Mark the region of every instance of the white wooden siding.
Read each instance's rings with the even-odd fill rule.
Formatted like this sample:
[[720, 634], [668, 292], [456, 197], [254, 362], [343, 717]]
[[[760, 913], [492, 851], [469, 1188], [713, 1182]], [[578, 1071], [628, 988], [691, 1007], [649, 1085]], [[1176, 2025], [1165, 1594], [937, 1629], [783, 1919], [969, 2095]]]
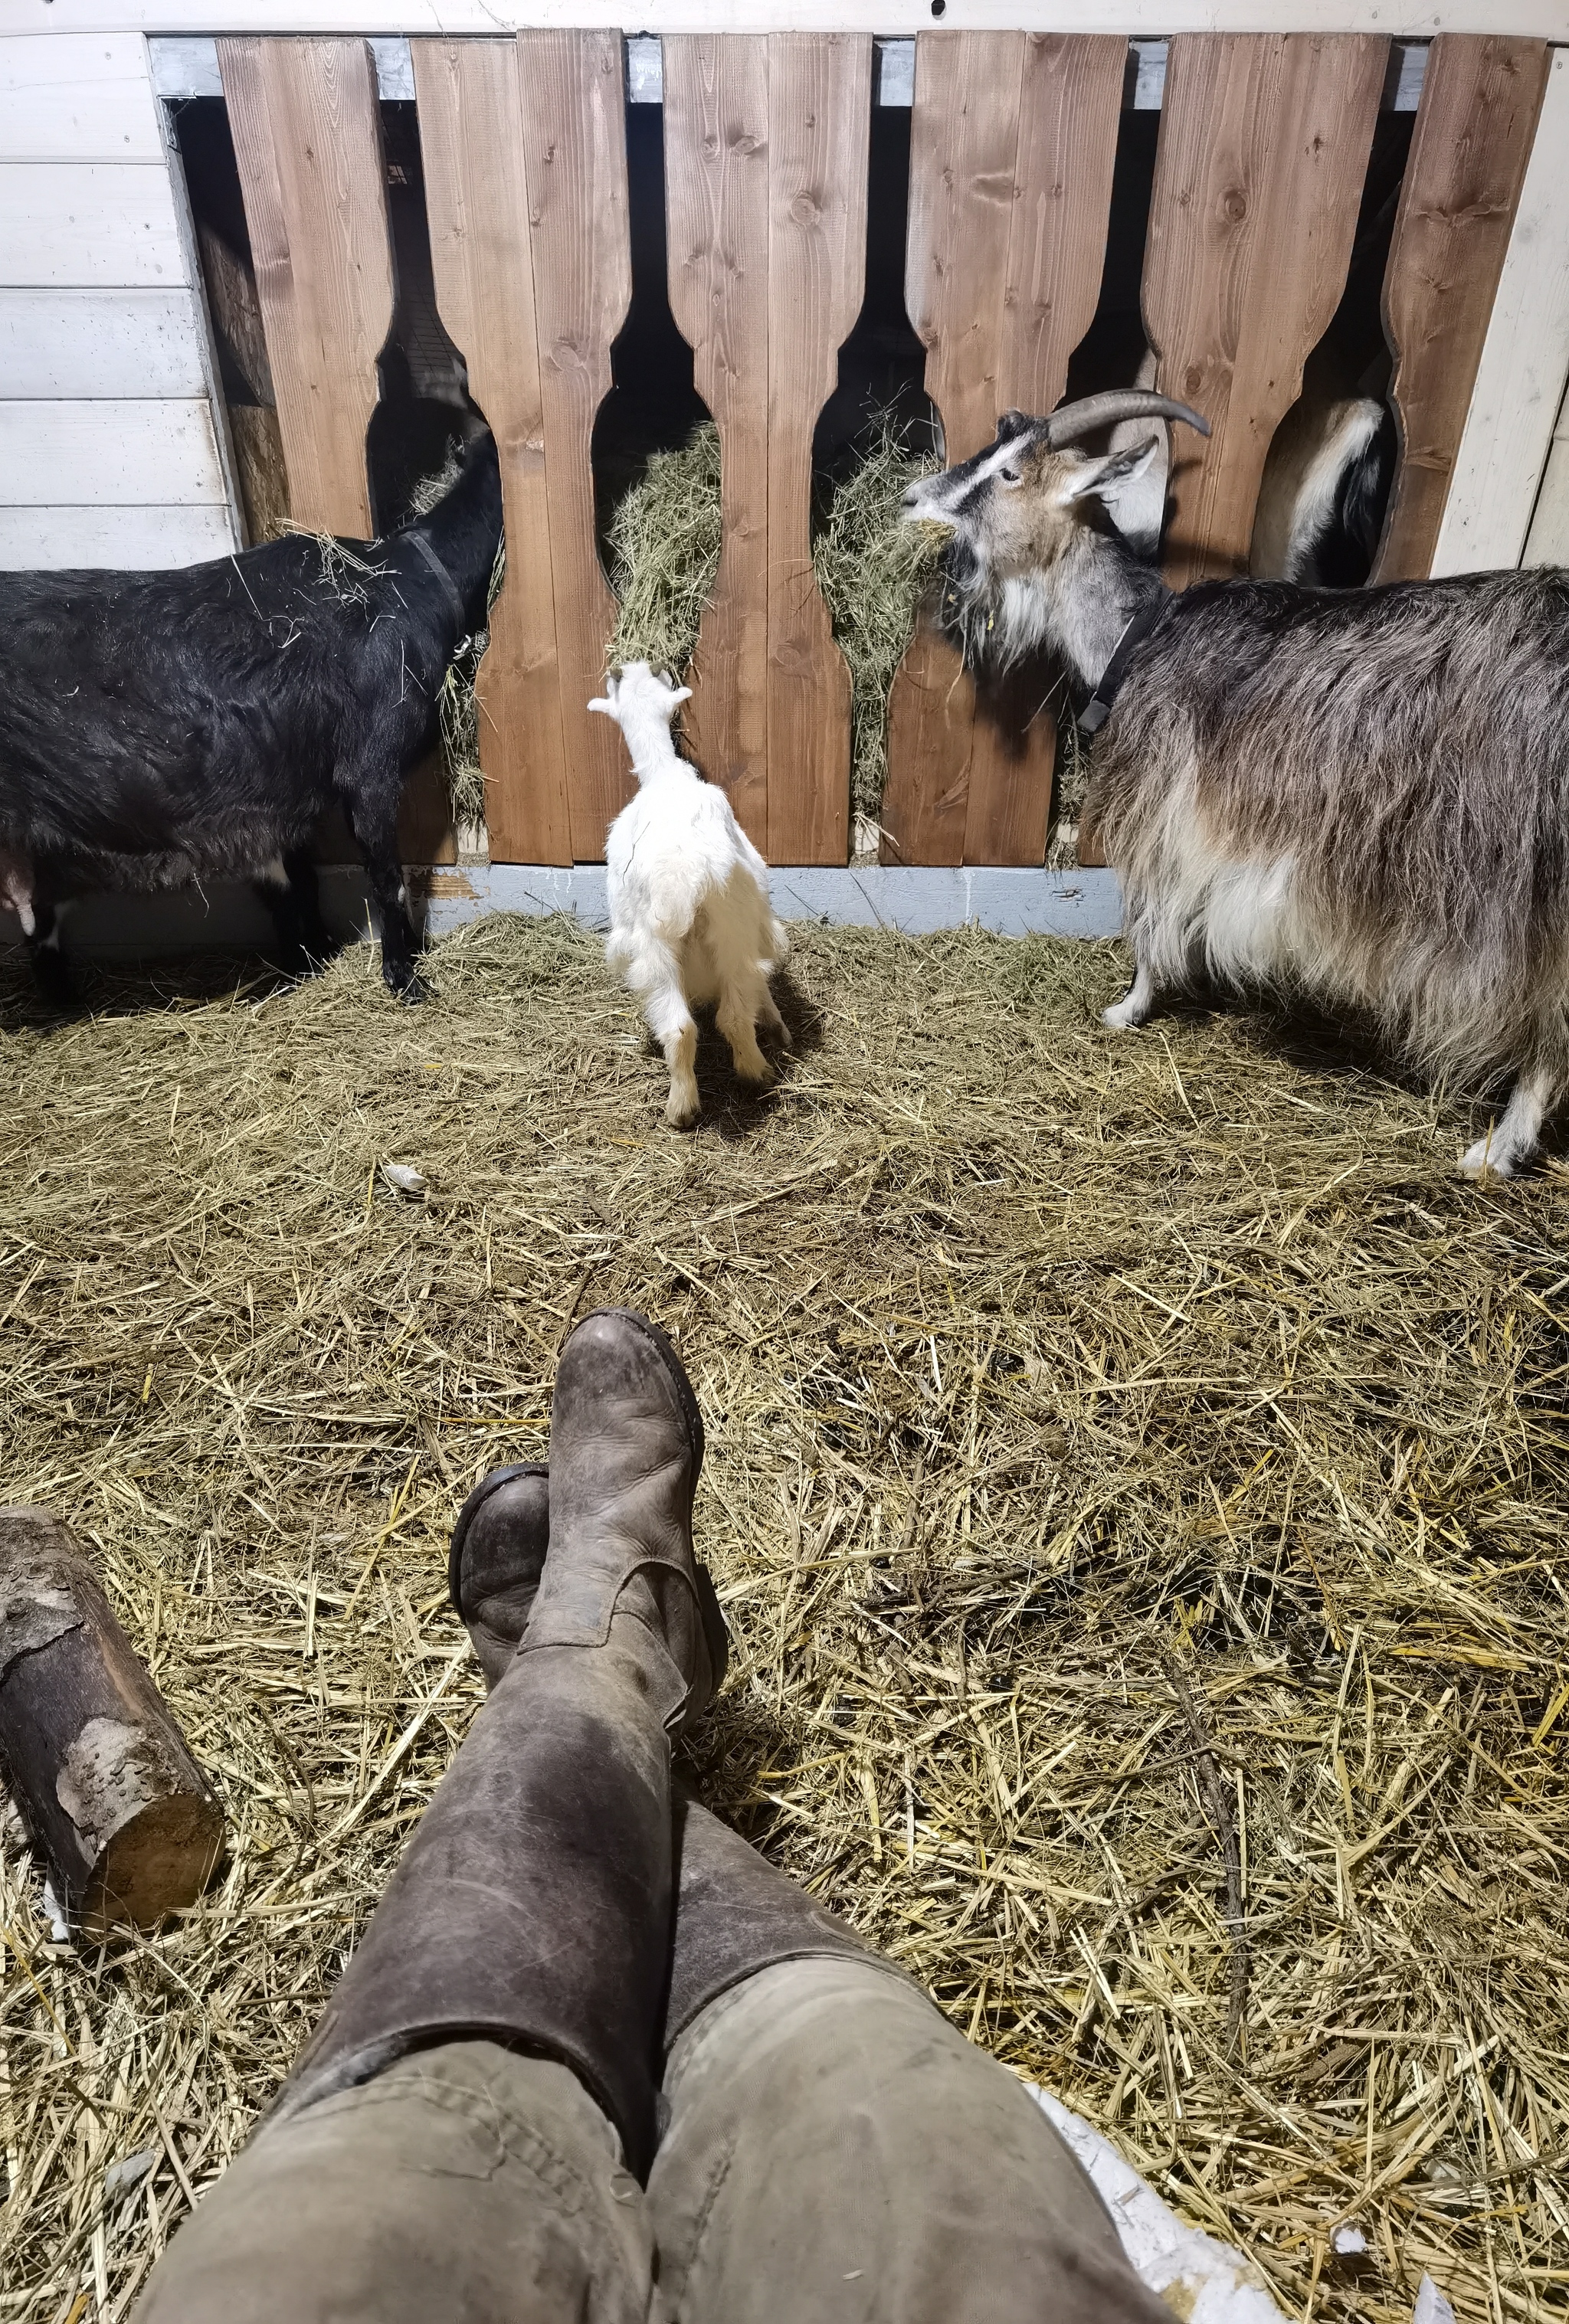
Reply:
[[0, 399], [162, 397], [180, 400], [206, 395], [208, 384], [200, 353], [201, 318], [195, 291], [184, 287], [172, 290], [0, 290]]
[[163, 164], [163, 134], [139, 35], [122, 32], [115, 35], [64, 34], [43, 40], [5, 42], [0, 64], [0, 152], [14, 161], [117, 160]]
[[1560, 51], [1554, 60], [1434, 558], [1435, 576], [1514, 567], [1521, 563], [1569, 371], [1569, 51]]
[[10, 477], [9, 502], [13, 507], [49, 507], [61, 503], [61, 480], [69, 481], [75, 504], [146, 507], [226, 502], [210, 411], [206, 397], [198, 401], [15, 401], [0, 403], [0, 473]]
[[220, 504], [156, 508], [69, 506], [42, 509], [0, 507], [0, 569], [54, 569], [98, 567], [143, 570], [171, 567], [231, 555], [234, 544], [228, 511]]
[[157, 165], [0, 161], [0, 265], [8, 287], [168, 286], [185, 281], [185, 262], [167, 169], [161, 159]]
[[[909, 33], [928, 10], [912, 11], [909, 0], [641, 0], [634, 12], [622, 0], [250, 0], [240, 9], [231, 0], [72, 0], [74, 29], [207, 35], [230, 25], [250, 33], [477, 34], [492, 36], [531, 25], [622, 29], [629, 23], [651, 32], [810, 30]], [[964, 0], [963, 28], [1116, 33], [1162, 37], [1186, 32], [1353, 32], [1425, 40], [1443, 32], [1505, 33], [1569, 42], [1569, 0]], [[2, 0], [9, 24], [48, 31], [51, 0]]]
[[0, 37], [0, 567], [165, 566], [226, 553], [241, 540], [215, 408], [211, 355], [180, 184], [173, 177], [143, 36], [134, 29], [86, 32]]

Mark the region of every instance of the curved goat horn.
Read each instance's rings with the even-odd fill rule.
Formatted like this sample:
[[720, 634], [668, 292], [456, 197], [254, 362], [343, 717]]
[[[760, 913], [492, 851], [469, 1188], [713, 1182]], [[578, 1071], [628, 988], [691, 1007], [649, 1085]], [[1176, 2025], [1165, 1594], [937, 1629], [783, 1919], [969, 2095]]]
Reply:
[[1142, 390], [1121, 390], [1095, 394], [1060, 408], [1045, 420], [1048, 444], [1053, 449], [1073, 442], [1116, 422], [1146, 417], [1184, 421], [1206, 438], [1211, 433], [1209, 422], [1191, 407], [1160, 394]]

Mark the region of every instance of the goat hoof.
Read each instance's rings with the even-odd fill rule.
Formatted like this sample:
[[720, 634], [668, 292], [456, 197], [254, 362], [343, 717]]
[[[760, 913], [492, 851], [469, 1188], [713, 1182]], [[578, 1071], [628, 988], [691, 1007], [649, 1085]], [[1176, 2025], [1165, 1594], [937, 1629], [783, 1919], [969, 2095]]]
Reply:
[[411, 973], [404, 981], [395, 982], [388, 979], [388, 988], [393, 998], [402, 1006], [411, 1007], [423, 1003], [429, 998], [429, 987], [416, 974]]
[[1135, 1010], [1128, 999], [1105, 1009], [1102, 1013], [1102, 1023], [1110, 1029], [1120, 1031], [1139, 1028], [1146, 1020], [1144, 1012]]
[[1507, 1149], [1493, 1146], [1490, 1151], [1489, 1139], [1485, 1139], [1477, 1141], [1462, 1157], [1459, 1167], [1462, 1173], [1473, 1180], [1480, 1180], [1490, 1175], [1502, 1179], [1515, 1175], [1514, 1160]]
[[673, 1128], [683, 1130], [695, 1128], [700, 1117], [700, 1103], [696, 1095], [689, 1100], [678, 1100], [672, 1094], [664, 1110], [666, 1122]]

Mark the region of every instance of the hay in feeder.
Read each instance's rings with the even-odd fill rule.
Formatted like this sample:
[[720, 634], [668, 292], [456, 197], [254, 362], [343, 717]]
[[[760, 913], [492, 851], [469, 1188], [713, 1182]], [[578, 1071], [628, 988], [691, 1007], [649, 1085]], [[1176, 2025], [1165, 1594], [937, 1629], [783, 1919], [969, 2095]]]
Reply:
[[[940, 532], [901, 521], [902, 493], [933, 464], [910, 452], [908, 431], [892, 411], [877, 413], [861, 440], [854, 463], [831, 493], [814, 546], [814, 568], [853, 683], [853, 807], [857, 815], [876, 817], [886, 773], [886, 730], [889, 693], [942, 544]], [[697, 646], [702, 613], [712, 590], [721, 554], [721, 460], [718, 430], [711, 422], [697, 429], [684, 448], [653, 455], [618, 502], [609, 531], [613, 583], [622, 606], [609, 655], [613, 664], [640, 659], [682, 678]]]
[[1569, 1176], [1472, 1188], [1452, 1166], [1482, 1120], [1410, 1091], [1314, 1036], [1245, 1017], [1180, 1018], [1114, 1039], [1095, 1019], [1123, 973], [1112, 946], [797, 927], [783, 998], [798, 1048], [777, 1092], [745, 1098], [706, 1032], [703, 1128], [683, 1139], [662, 1127], [663, 1070], [586, 932], [492, 918], [438, 948], [426, 1009], [396, 1010], [366, 949], [291, 991], [198, 966], [95, 982], [91, 1018], [46, 1024], [18, 968], [0, 978], [5, 1147], [0, 1185], [0, 1492], [57, 1507], [96, 1555], [117, 1611], [224, 1794], [232, 1846], [212, 1895], [167, 1932], [74, 1954], [51, 1944], [36, 1868], [0, 1833], [0, 2139], [5, 2315], [32, 2324], [123, 2316], [156, 2251], [276, 2089], [481, 1697], [444, 1595], [448, 1527], [471, 1481], [493, 1462], [542, 1455], [555, 1355], [575, 1316], [600, 1302], [640, 1305], [678, 1335], [708, 1425], [697, 1526], [735, 1634], [732, 1677], [694, 1744], [703, 1788], [765, 1849], [907, 1964], [958, 2025], [1095, 2122], [1189, 2218], [1253, 2252], [1289, 2314], [1402, 2324], [1428, 2268], [1467, 2324], [1549, 2324], [1569, 2287], [1563, 1964], [1569, 1952], [1569, 1691], [1563, 1528], [1569, 1500]]
[[619, 615], [607, 656], [612, 667], [639, 659], [681, 680], [696, 648], [701, 617], [717, 574], [722, 545], [720, 439], [716, 426], [711, 421], [696, 429], [685, 446], [652, 455], [617, 503], [609, 530], [612, 584], [619, 601]]
[[[460, 833], [478, 833], [485, 820], [485, 783], [480, 761], [479, 710], [475, 688], [480, 663], [489, 644], [487, 627], [461, 641], [438, 695], [437, 713], [443, 768], [454, 825]], [[461, 458], [456, 452], [440, 470], [420, 482], [411, 499], [411, 516], [423, 515], [446, 496], [461, 474]], [[487, 612], [494, 604], [505, 576], [506, 551], [504, 537], [498, 546], [487, 590]]]
[[894, 412], [876, 414], [858, 446], [859, 458], [834, 490], [814, 547], [815, 573], [853, 680], [852, 808], [856, 815], [876, 820], [886, 779], [888, 705], [893, 679], [912, 638], [917, 614], [947, 536], [944, 528], [904, 522], [900, 505], [906, 490], [938, 464], [911, 452], [909, 431]]

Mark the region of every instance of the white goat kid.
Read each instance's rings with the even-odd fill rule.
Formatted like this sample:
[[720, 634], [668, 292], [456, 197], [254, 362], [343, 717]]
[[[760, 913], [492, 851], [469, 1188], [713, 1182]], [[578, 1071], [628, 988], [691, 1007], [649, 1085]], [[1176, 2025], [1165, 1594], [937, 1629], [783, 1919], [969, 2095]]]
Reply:
[[787, 950], [787, 939], [770, 906], [767, 865], [738, 825], [725, 793], [677, 753], [669, 723], [691, 689], [675, 687], [643, 662], [632, 662], [588, 707], [615, 719], [626, 739], [640, 791], [612, 825], [607, 842], [610, 964], [641, 1002], [649, 1027], [662, 1048], [672, 1081], [665, 1116], [675, 1127], [691, 1126], [701, 1110], [695, 1074], [697, 1031], [692, 1009], [713, 1001], [739, 1077], [753, 1084], [767, 1082], [772, 1071], [757, 1043], [759, 1022], [789, 1043], [767, 980]]

